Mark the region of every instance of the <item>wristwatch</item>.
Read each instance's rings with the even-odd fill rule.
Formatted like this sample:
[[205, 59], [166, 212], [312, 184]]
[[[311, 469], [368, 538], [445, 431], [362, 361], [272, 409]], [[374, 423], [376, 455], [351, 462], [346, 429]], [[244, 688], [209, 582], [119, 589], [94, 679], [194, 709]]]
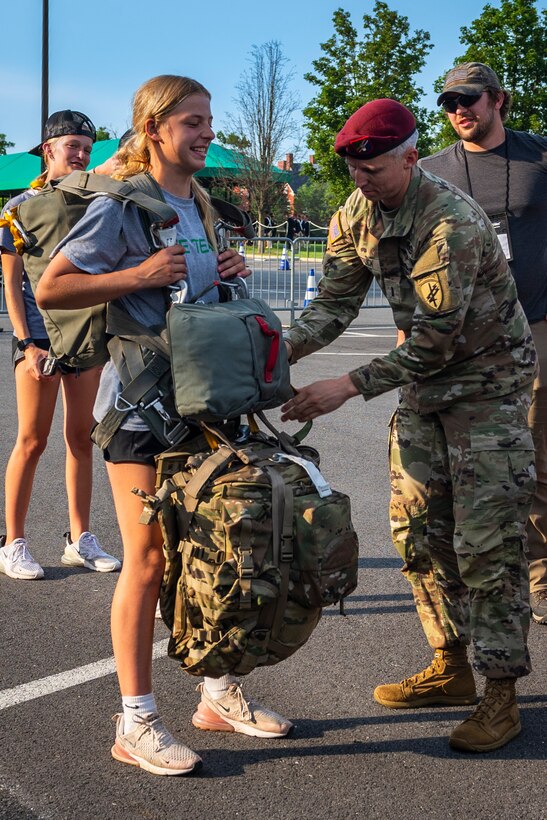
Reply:
[[19, 350], [24, 352], [27, 348], [29, 345], [34, 344], [34, 339], [29, 337], [28, 337], [21, 340], [18, 340], [16, 345], [18, 349]]

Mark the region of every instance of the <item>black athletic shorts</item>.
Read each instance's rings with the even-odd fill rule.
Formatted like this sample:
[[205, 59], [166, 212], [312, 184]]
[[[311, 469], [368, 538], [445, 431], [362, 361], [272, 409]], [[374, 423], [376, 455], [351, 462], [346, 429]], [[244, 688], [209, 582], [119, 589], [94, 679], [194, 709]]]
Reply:
[[166, 449], [165, 445], [156, 438], [149, 430], [143, 431], [133, 431], [120, 428], [116, 431], [109, 444], [103, 451], [104, 460], [113, 464], [122, 463], [137, 463], [155, 466], [155, 457]]
[[[107, 448], [103, 450], [104, 460], [111, 463], [137, 463], [155, 466], [155, 457], [166, 450], [166, 445], [160, 441], [149, 431], [132, 431], [119, 428], [113, 436]], [[229, 438], [234, 438], [239, 428], [239, 417], [216, 425]], [[188, 422], [192, 432], [188, 440], [201, 434], [199, 428], [193, 422]]]

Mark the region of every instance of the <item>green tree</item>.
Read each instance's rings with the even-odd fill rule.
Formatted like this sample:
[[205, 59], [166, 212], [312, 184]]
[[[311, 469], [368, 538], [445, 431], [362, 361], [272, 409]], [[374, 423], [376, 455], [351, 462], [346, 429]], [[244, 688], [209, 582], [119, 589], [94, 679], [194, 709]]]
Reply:
[[6, 135], [0, 132], [0, 155], [6, 155], [6, 149], [14, 146], [14, 143], [9, 141], [6, 137]]
[[271, 169], [286, 138], [294, 129], [293, 116], [300, 104], [291, 87], [294, 75], [288, 66], [288, 60], [284, 57], [280, 42], [271, 41], [258, 46], [253, 46], [248, 61], [248, 67], [242, 74], [236, 86], [235, 112], [230, 119], [230, 133], [219, 132], [218, 136], [228, 147], [235, 148], [240, 152], [241, 172], [237, 182], [248, 190], [250, 211], [262, 223], [263, 217], [268, 210], [273, 211], [279, 198], [281, 185]]
[[107, 127], [103, 126], [99, 126], [96, 131], [96, 141], [102, 141], [112, 139], [116, 136], [111, 134]]
[[233, 132], [224, 133], [224, 132], [220, 130], [216, 132], [216, 137], [221, 144], [231, 149], [242, 152], [248, 151], [251, 147], [251, 143], [246, 137], [238, 135]]
[[332, 213], [337, 209], [340, 204], [328, 182], [324, 183], [316, 179], [310, 179], [303, 185], [298, 190], [295, 196], [295, 210], [299, 213], [306, 213], [311, 221], [317, 225], [324, 227], [328, 226]]
[[419, 151], [428, 153], [429, 149], [430, 132], [434, 116], [419, 104], [424, 91], [416, 85], [414, 78], [421, 70], [432, 47], [429, 33], [423, 30], [410, 33], [408, 18], [389, 8], [386, 2], [376, 0], [372, 14], [363, 15], [363, 32], [360, 38], [348, 12], [340, 8], [333, 13], [334, 35], [322, 45], [323, 55], [312, 63], [314, 71], [306, 74], [305, 79], [320, 89], [304, 110], [305, 126], [308, 136], [308, 145], [314, 152], [319, 168], [319, 177], [330, 182], [339, 204], [353, 189], [344, 161], [333, 152], [335, 136], [349, 116], [369, 100], [386, 97], [396, 99], [410, 108], [416, 117], [420, 131]]
[[[453, 66], [463, 62], [478, 61], [491, 66], [496, 72], [503, 88], [511, 92], [513, 99], [512, 109], [507, 123], [511, 128], [543, 134], [547, 133], [547, 10], [538, 11], [535, 0], [502, 0], [498, 8], [487, 4], [478, 18], [467, 27], [461, 27], [460, 42], [468, 49], [454, 61]], [[451, 125], [441, 111], [439, 115], [440, 129], [435, 144], [436, 148], [444, 147], [454, 142], [455, 136]], [[438, 94], [442, 91], [444, 75], [434, 84]]]

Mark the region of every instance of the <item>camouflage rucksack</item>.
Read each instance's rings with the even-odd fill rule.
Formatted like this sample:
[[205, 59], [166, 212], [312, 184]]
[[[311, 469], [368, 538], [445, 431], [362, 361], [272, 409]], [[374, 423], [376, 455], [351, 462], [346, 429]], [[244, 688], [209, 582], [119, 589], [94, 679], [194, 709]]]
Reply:
[[217, 449], [208, 449], [202, 435], [190, 442], [185, 452], [167, 452], [158, 457], [157, 496], [151, 497], [141, 493], [145, 506], [141, 523], [159, 520], [163, 532], [166, 566], [160, 596], [162, 617], [171, 631], [168, 652], [189, 674], [216, 677], [229, 673], [245, 675], [258, 666], [274, 664], [290, 656], [307, 641], [321, 617], [322, 607], [339, 602], [357, 586], [358, 540], [351, 522], [349, 497], [330, 488], [318, 471], [318, 453], [283, 432], [272, 438], [254, 428], [245, 441], [229, 440], [225, 434], [201, 424], [211, 441], [221, 442]]

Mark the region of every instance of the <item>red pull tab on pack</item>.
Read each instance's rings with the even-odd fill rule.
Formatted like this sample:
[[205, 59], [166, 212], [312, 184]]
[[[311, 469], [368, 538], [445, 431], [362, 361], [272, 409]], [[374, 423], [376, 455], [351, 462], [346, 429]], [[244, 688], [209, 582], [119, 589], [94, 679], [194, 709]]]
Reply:
[[265, 383], [272, 383], [272, 374], [278, 357], [279, 349], [280, 335], [278, 331], [270, 327], [263, 317], [255, 316], [261, 330], [266, 335], [272, 339], [268, 356], [265, 367], [264, 376]]

